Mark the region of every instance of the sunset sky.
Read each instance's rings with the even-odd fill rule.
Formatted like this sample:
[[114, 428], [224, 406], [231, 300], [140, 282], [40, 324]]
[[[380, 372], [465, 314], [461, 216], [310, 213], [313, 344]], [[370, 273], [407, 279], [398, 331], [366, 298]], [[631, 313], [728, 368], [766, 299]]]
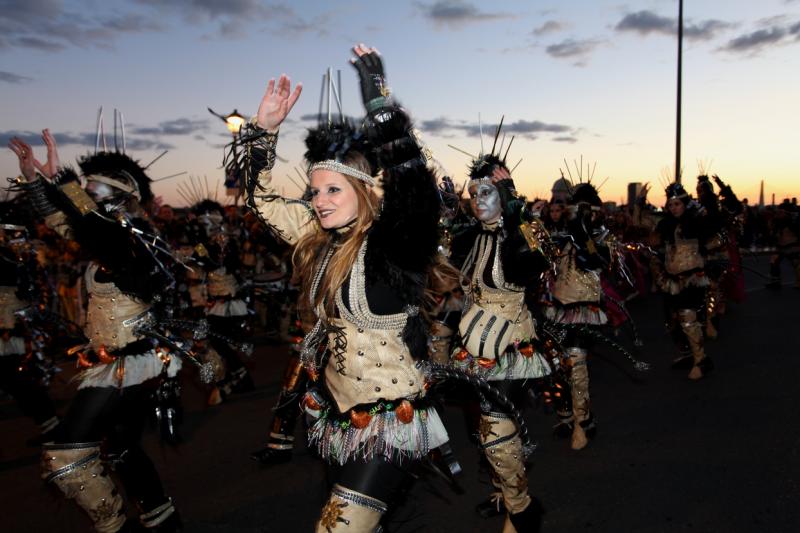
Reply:
[[[514, 175], [519, 190], [531, 196], [546, 196], [566, 161], [596, 164], [595, 183], [608, 179], [600, 193], [607, 200], [620, 201], [629, 181], [651, 182], [656, 192], [650, 200], [662, 202], [662, 173], [674, 165], [677, 0], [612, 1], [608, 0], [462, 1], [458, 0], [271, 2], [255, 0], [0, 0], [0, 140], [4, 146], [14, 134], [40, 145], [36, 151], [45, 158], [37, 132], [48, 126], [57, 136], [63, 163], [93, 150], [97, 109], [104, 105], [109, 143], [114, 107], [124, 112], [129, 153], [146, 164], [166, 148], [170, 152], [150, 168], [153, 179], [183, 171], [221, 185], [222, 146], [230, 139], [223, 123], [205, 110], [254, 114], [268, 80], [285, 72], [306, 88], [281, 132], [278, 153], [290, 163], [279, 163], [274, 174], [288, 196], [300, 193], [284, 176], [301, 163], [303, 136], [317, 112], [322, 74], [328, 66], [342, 70], [345, 114], [361, 114], [355, 71], [348, 64], [350, 45], [360, 41], [377, 47], [384, 56], [388, 80], [396, 97], [409, 109], [432, 152], [457, 182], [464, 179], [469, 158], [447, 147], [448, 143], [475, 154], [480, 148], [477, 126], [480, 112], [486, 133], [505, 115], [506, 132], [517, 136], [508, 158], [511, 165], [523, 158]], [[740, 196], [757, 202], [759, 181], [765, 179], [767, 197], [800, 196], [798, 133], [800, 108], [800, 0], [685, 0], [683, 143], [684, 181], [693, 186], [700, 161], [731, 184]], [[154, 190], [173, 206], [186, 204], [174, 189], [185, 177], [159, 182]], [[0, 151], [0, 177], [18, 174], [16, 158], [7, 148]]]

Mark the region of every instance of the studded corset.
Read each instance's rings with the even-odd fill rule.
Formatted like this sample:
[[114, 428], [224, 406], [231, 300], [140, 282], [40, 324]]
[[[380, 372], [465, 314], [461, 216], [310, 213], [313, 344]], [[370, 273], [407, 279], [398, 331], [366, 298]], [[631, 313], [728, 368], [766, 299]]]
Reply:
[[[385, 315], [375, 315], [369, 309], [366, 290], [365, 254], [368, 239], [365, 238], [352, 269], [349, 280], [337, 293], [336, 308], [339, 314], [338, 318], [328, 319], [328, 347], [330, 357], [324, 370], [325, 382], [340, 412], [344, 413], [356, 405], [384, 400], [413, 399], [425, 396], [424, 377], [421, 365], [412, 358], [409, 350], [403, 339], [403, 332], [409, 315], [417, 311], [409, 306], [407, 312]], [[344, 288], [348, 291], [346, 304], [343, 295]]]
[[531, 339], [536, 338], [534, 321], [525, 303], [525, 288], [506, 282], [500, 258], [500, 251], [503, 239], [502, 234], [498, 233], [482, 233], [476, 240], [462, 268], [464, 288], [467, 299], [464, 311], [464, 317], [472, 305], [476, 304], [489, 313], [512, 322], [514, 328], [511, 338], [515, 340]]
[[665, 269], [669, 274], [676, 275], [698, 269], [704, 268], [704, 260], [699, 251], [699, 243], [698, 239], [684, 239], [681, 234], [680, 227], [676, 227], [674, 235], [674, 243], [668, 243], [666, 247], [666, 252]]
[[95, 263], [90, 263], [85, 275], [86, 286], [89, 297], [85, 332], [89, 339], [91, 347], [97, 351], [102, 345], [109, 351], [121, 348], [132, 342], [139, 340], [144, 337], [133, 335], [134, 328], [147, 317], [150, 305], [125, 294], [112, 282], [98, 282], [94, 279], [99, 266]]

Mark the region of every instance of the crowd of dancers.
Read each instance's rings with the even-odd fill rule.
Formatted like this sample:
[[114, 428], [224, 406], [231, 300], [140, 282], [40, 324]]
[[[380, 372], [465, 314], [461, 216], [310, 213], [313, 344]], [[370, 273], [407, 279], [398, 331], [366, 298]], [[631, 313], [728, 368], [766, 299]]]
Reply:
[[[180, 531], [182, 519], [139, 441], [148, 415], [156, 416], [165, 440], [179, 439], [180, 373], [204, 383], [209, 406], [255, 387], [248, 369], [253, 325], [290, 344], [290, 357], [262, 446], [252, 458], [266, 466], [291, 460], [299, 420], [306, 424], [308, 445], [331, 467], [329, 497], [318, 515], [317, 532], [377, 531], [415, 464], [430, 460], [448, 476], [459, 472], [436, 402], [443, 391], [463, 408], [497, 489], [476, 507], [481, 516], [506, 515], [505, 531], [540, 531], [542, 508], [525, 463], [532, 448], [523, 415], [532, 394], [552, 405], [554, 432], [576, 451], [585, 448], [599, 431], [590, 392], [589, 357], [597, 345], [606, 344], [640, 372], [649, 370], [625, 302], [653, 290], [663, 294], [665, 323], [675, 342], [675, 367], [697, 382], [715, 369], [705, 341], [717, 337], [727, 302], [744, 299], [740, 239], [752, 239], [753, 213], [718, 176], [699, 175], [694, 198], [679, 181], [668, 184], [663, 210], [647, 204], [647, 187], [627, 209], [608, 212], [587, 168], [569, 169], [552, 200], [528, 200], [516, 191], [501, 123], [468, 163], [467, 185], [443, 174], [388, 85], [378, 51], [359, 44], [353, 51], [366, 116], [358, 125], [329, 111], [306, 136], [306, 188], [301, 198], [284, 198], [271, 182], [280, 128], [303, 91], [285, 75], [270, 81], [256, 116], [244, 126], [226, 155], [227, 170], [240, 180], [247, 211], [196, 196], [184, 215], [155, 203], [147, 171], [122, 150], [98, 150], [73, 166], [60, 162], [54, 135], [44, 129], [45, 163], [20, 138], [10, 141], [22, 174], [9, 185], [17, 194], [0, 211], [0, 386], [42, 428], [30, 443], [42, 446], [42, 477], [85, 510], [97, 531]], [[769, 286], [780, 287], [780, 261], [790, 261], [800, 281], [800, 242], [796, 210], [790, 204], [769, 222], [775, 250]], [[79, 365], [78, 391], [60, 418], [46, 391], [56, 353], [64, 352]]]

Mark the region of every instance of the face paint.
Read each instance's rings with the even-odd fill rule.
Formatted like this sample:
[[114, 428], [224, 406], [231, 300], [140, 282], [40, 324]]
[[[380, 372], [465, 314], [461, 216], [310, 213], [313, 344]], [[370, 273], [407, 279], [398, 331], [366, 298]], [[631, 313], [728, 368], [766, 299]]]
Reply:
[[496, 187], [489, 183], [480, 183], [469, 188], [470, 200], [470, 206], [477, 219], [483, 222], [493, 222], [499, 219], [502, 211], [499, 193]]
[[85, 190], [97, 204], [102, 203], [111, 198], [114, 194], [114, 189], [107, 184], [90, 180], [86, 185]]

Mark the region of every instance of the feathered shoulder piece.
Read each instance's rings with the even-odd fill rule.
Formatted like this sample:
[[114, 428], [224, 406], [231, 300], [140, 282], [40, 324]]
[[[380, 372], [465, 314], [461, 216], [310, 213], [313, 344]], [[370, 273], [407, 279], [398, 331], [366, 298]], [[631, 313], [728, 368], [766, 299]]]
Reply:
[[151, 180], [139, 163], [124, 153], [118, 152], [105, 151], [80, 158], [78, 163], [83, 174], [90, 180], [95, 176], [103, 177], [120, 183], [108, 183], [108, 184], [137, 196], [140, 201], [145, 202], [152, 200], [153, 196], [150, 185]]

